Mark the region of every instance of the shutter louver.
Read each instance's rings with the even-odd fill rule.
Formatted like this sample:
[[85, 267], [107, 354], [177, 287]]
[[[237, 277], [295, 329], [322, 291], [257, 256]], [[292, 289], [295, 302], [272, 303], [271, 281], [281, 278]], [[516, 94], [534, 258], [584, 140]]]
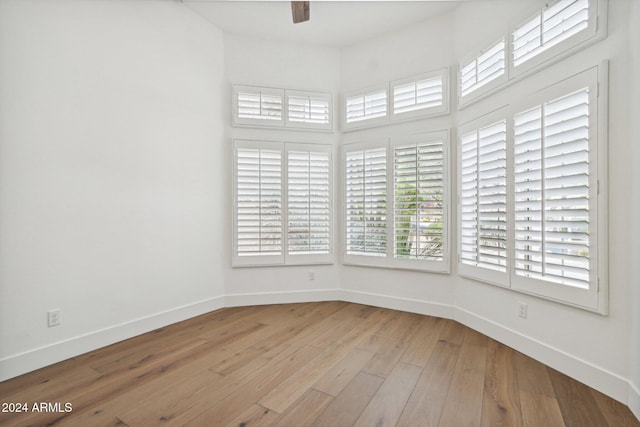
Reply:
[[276, 255], [282, 254], [282, 175], [281, 154], [279, 150], [238, 148], [236, 158], [237, 183], [236, 196], [236, 228], [237, 256]]
[[378, 256], [382, 257], [386, 256], [387, 211], [386, 196], [386, 148], [378, 148], [358, 151], [346, 152], [346, 254]]
[[443, 101], [443, 84], [442, 77], [438, 77], [407, 83], [393, 87], [393, 114], [400, 114], [417, 110], [436, 107], [442, 105]]
[[330, 155], [326, 152], [289, 151], [287, 155], [288, 229], [288, 255], [330, 254]]
[[515, 268], [518, 275], [586, 289], [589, 287], [589, 227], [590, 219], [589, 196], [589, 90], [585, 89], [517, 114], [514, 119], [515, 145]]
[[310, 96], [304, 96], [290, 95], [287, 97], [288, 103], [288, 121], [293, 122], [312, 124], [328, 124], [330, 119], [329, 107], [330, 107], [328, 98], [321, 98]]
[[462, 98], [476, 90], [501, 76], [505, 74], [505, 41], [501, 40], [476, 58], [462, 67], [460, 74], [460, 87]]
[[345, 102], [346, 112], [345, 116], [346, 120], [346, 123], [350, 123], [377, 118], [385, 117], [387, 113], [387, 91], [383, 89], [376, 91], [370, 92], [363, 95], [359, 95], [347, 97]]
[[443, 225], [444, 209], [443, 205], [444, 187], [444, 149], [442, 141], [395, 146], [393, 153], [394, 163], [394, 243], [395, 247], [394, 258], [430, 260], [443, 260], [443, 252], [444, 234]]
[[277, 94], [267, 93], [257, 90], [255, 92], [243, 91], [237, 92], [237, 116], [241, 119], [246, 119], [272, 121], [282, 121], [282, 96]]
[[506, 249], [506, 190], [506, 121], [502, 120], [487, 127], [462, 135], [461, 148], [461, 241], [460, 255], [462, 263], [505, 273], [507, 256]]
[[543, 10], [540, 14], [517, 29], [513, 33], [513, 57], [514, 65], [518, 66], [555, 45], [588, 28], [589, 22], [589, 0], [561, 0]]

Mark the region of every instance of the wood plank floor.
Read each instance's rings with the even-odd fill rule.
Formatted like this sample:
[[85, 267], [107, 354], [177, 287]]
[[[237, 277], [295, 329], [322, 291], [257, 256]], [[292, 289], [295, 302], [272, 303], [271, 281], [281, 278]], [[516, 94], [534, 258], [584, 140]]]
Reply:
[[[28, 404], [29, 413], [0, 413], [0, 426], [217, 426], [250, 427], [259, 426], [326, 427], [359, 426], [542, 426], [619, 427], [640, 425], [627, 407], [584, 385], [454, 321], [344, 302], [313, 303], [227, 308], [139, 336], [1, 383], [0, 402]], [[33, 403], [52, 402], [49, 412], [33, 412]], [[72, 412], [64, 412], [66, 402], [72, 405]]]

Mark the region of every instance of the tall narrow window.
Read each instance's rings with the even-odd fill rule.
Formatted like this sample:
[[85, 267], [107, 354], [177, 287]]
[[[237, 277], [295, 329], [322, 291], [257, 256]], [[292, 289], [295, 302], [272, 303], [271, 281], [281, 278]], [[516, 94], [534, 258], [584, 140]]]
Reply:
[[589, 288], [590, 231], [589, 196], [589, 89], [585, 88], [572, 94], [550, 101], [532, 109], [516, 114], [514, 119], [515, 147], [515, 270], [517, 275], [583, 288]]
[[443, 141], [438, 140], [420, 143], [398, 145], [393, 148], [394, 174], [394, 257], [407, 259], [440, 260], [444, 259], [444, 230], [443, 226], [444, 212], [444, 152]]
[[301, 146], [287, 148], [287, 185], [288, 233], [288, 254], [292, 256], [315, 255], [330, 255], [331, 218], [330, 181], [330, 164], [331, 158], [329, 150], [319, 151]]
[[283, 236], [282, 215], [282, 157], [280, 149], [264, 148], [237, 147], [236, 154], [236, 253], [237, 257], [274, 256], [281, 256], [283, 249], [282, 240]]
[[346, 206], [346, 254], [373, 256], [386, 256], [387, 248], [387, 220], [386, 147], [366, 149], [347, 152], [345, 160]]
[[[460, 260], [463, 265], [506, 273], [507, 263], [507, 195], [506, 120], [503, 119], [465, 133], [461, 136], [460, 151], [460, 217], [461, 224], [460, 233]], [[476, 272], [472, 275], [491, 276], [493, 281], [505, 283], [506, 275]]]

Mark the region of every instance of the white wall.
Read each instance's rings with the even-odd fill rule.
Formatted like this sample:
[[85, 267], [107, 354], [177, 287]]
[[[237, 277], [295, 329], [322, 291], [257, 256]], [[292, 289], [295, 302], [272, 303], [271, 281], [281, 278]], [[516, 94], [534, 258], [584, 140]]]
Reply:
[[629, 99], [629, 116], [636, 119], [631, 121], [632, 127], [629, 139], [632, 151], [630, 157], [632, 165], [632, 172], [631, 184], [627, 193], [632, 197], [632, 203], [630, 219], [632, 228], [630, 236], [633, 247], [629, 258], [635, 262], [631, 263], [631, 272], [629, 282], [633, 292], [631, 301], [632, 309], [632, 321], [630, 335], [630, 374], [629, 406], [640, 420], [640, 262], [640, 221], [637, 220], [637, 216], [640, 211], [640, 159], [640, 124], [637, 119], [640, 115], [640, 57], [640, 25], [640, 2], [636, 0], [629, 0], [631, 4], [629, 16], [629, 37], [628, 42], [630, 58], [630, 75], [635, 77], [629, 80], [632, 84]]
[[[334, 299], [340, 298], [336, 291], [340, 287], [338, 257], [333, 265], [250, 268], [231, 268], [232, 180], [232, 139], [251, 139], [296, 142], [314, 142], [330, 144], [336, 147], [339, 140], [337, 128], [331, 133], [317, 132], [303, 132], [279, 129], [254, 129], [231, 127], [231, 108], [225, 114], [225, 171], [226, 182], [226, 222], [229, 226], [225, 235], [225, 247], [229, 249], [224, 257], [226, 304], [231, 305], [244, 305]], [[299, 44], [274, 42], [248, 37], [225, 34], [225, 83], [226, 105], [231, 105], [231, 84], [240, 84], [303, 90], [329, 91], [333, 93], [335, 107], [340, 89], [340, 58], [338, 49]], [[309, 271], [315, 272], [315, 281], [309, 281]]]
[[[223, 43], [221, 32], [176, 2], [117, 1], [3, 0], [0, 7], [0, 236], [0, 380], [221, 306], [226, 247], [224, 239], [225, 215], [220, 199], [226, 179], [222, 121]], [[61, 308], [62, 325], [47, 329], [47, 309]]]

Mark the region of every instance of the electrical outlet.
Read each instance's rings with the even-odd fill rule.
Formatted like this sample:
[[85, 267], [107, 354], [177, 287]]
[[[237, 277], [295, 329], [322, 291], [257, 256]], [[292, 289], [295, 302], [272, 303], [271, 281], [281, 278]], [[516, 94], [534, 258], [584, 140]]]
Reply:
[[308, 274], [308, 280], [311, 281], [315, 281], [315, 272], [313, 271], [309, 271]]
[[518, 313], [519, 317], [526, 319], [527, 317], [527, 304], [520, 302], [519, 301], [519, 306]]
[[47, 316], [48, 322], [48, 327], [52, 327], [57, 326], [61, 324], [61, 310], [59, 309], [52, 309], [54, 310], [50, 310], [47, 312], [48, 318]]

